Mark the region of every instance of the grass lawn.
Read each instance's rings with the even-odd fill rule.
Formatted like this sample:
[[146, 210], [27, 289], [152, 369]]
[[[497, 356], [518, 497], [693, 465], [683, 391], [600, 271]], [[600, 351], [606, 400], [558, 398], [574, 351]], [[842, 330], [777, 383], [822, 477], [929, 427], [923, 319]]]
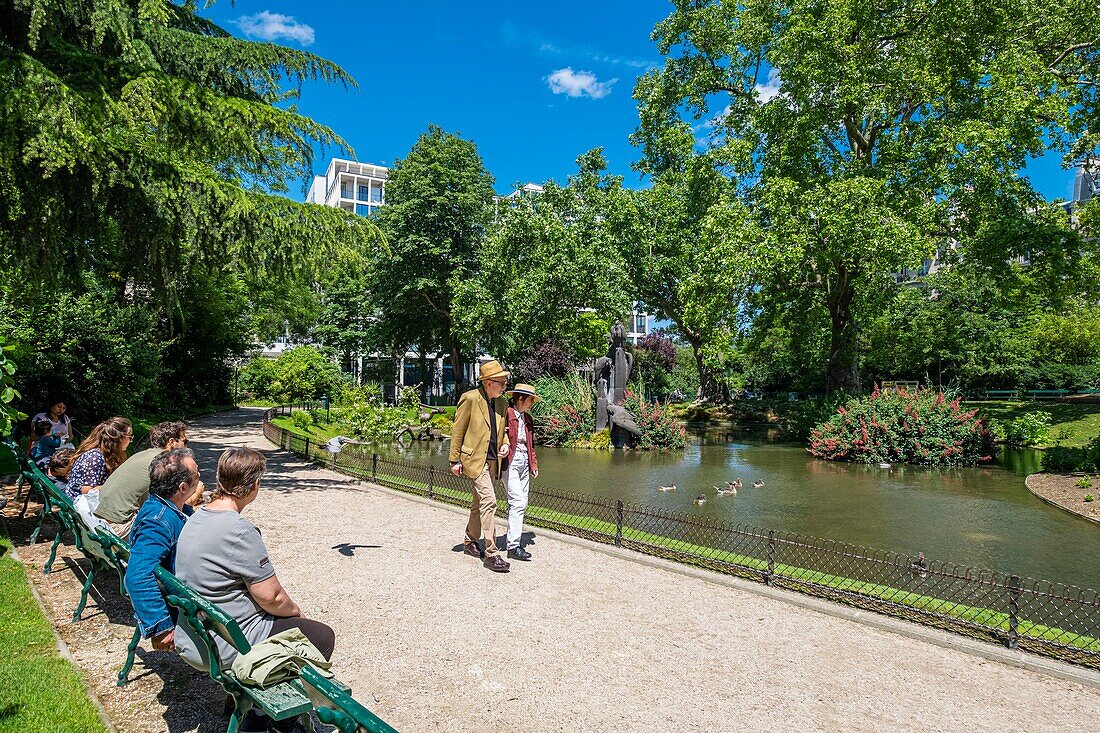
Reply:
[[106, 728], [88, 694], [83, 677], [70, 663], [59, 655], [55, 638], [31, 591], [22, 565], [10, 556], [11, 541], [0, 533], [0, 608], [4, 617], [0, 627], [0, 724], [0, 733], [106, 733]]
[[312, 441], [326, 442], [330, 439], [343, 433], [339, 424], [322, 423], [315, 423], [306, 429], [300, 428], [295, 425], [290, 417], [276, 417], [270, 421], [283, 430], [299, 437], [308, 438]]
[[[969, 402], [965, 406], [971, 409], [980, 408], [979, 416], [1005, 421], [1010, 421], [1023, 414], [1033, 412], [1046, 412], [1052, 415], [1052, 423], [1048, 441], [1037, 447], [1047, 447], [1054, 444], [1056, 440], [1068, 447], [1082, 447], [1091, 439], [1100, 433], [1100, 403], [1070, 403], [1047, 401], [990, 400]], [[1067, 436], [1059, 440], [1060, 433]]]

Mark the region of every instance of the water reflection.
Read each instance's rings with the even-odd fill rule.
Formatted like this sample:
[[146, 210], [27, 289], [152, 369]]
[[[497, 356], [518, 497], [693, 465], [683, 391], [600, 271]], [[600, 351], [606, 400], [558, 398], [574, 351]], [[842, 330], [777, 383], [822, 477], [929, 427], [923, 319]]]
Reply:
[[[1011, 450], [999, 458], [999, 465], [959, 469], [929, 469], [899, 464], [888, 469], [815, 460], [801, 447], [778, 443], [775, 431], [722, 427], [693, 431], [691, 442], [683, 453], [603, 452], [539, 448], [540, 476], [535, 483], [729, 520], [747, 525], [783, 530], [914, 554], [923, 551], [930, 560], [941, 560], [1100, 589], [1100, 569], [1094, 559], [1100, 555], [1100, 528], [1039, 501], [1023, 486], [1023, 476], [1038, 470], [1039, 450]], [[434, 443], [389, 450], [407, 460], [446, 464], [448, 443]], [[719, 496], [714, 488], [739, 477], [745, 484], [736, 496]], [[701, 492], [709, 499], [702, 507], [692, 501]], [[675, 492], [660, 492], [658, 486], [677, 485]], [[765, 480], [765, 488], [753, 488], [753, 480]]]

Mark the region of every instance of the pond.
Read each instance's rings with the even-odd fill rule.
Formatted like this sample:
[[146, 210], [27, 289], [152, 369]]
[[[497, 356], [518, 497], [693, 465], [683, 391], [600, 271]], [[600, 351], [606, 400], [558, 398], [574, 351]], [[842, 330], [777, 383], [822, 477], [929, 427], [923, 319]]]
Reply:
[[[1025, 488], [1024, 476], [1038, 470], [1039, 450], [1003, 451], [996, 465], [959, 469], [931, 469], [900, 465], [889, 468], [827, 462], [814, 459], [802, 447], [778, 442], [766, 431], [729, 427], [692, 430], [689, 446], [683, 453], [613, 452], [539, 448], [540, 475], [537, 484], [719, 518], [753, 526], [803, 534], [911, 554], [923, 552], [931, 559], [1100, 589], [1100, 526], [1043, 503]], [[447, 442], [391, 449], [406, 460], [446, 465]], [[717, 496], [714, 486], [741, 477], [745, 485], [736, 496]], [[708, 502], [697, 507], [692, 500], [702, 492]], [[658, 486], [676, 484], [675, 492], [660, 492]], [[765, 481], [763, 488], [752, 488], [755, 480]]]

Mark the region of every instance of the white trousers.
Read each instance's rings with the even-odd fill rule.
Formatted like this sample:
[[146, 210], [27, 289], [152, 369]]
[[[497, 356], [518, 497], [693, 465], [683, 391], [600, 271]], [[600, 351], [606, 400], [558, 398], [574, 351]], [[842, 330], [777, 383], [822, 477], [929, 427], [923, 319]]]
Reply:
[[517, 450], [508, 468], [505, 478], [505, 487], [509, 504], [507, 539], [507, 550], [519, 548], [524, 516], [528, 503], [530, 484], [530, 469], [527, 451]]

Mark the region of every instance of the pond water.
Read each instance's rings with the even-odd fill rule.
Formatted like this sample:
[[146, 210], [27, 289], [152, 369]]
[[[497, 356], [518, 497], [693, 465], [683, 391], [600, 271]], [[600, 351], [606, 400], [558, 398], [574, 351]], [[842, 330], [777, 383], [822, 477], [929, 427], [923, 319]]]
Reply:
[[[931, 469], [900, 465], [889, 468], [817, 461], [801, 447], [777, 442], [769, 432], [742, 428], [692, 429], [688, 449], [682, 453], [612, 452], [539, 448], [540, 475], [537, 484], [730, 520], [742, 524], [797, 533], [912, 554], [923, 551], [928, 558], [1092, 588], [1100, 588], [1100, 526], [1043, 503], [1025, 488], [1024, 476], [1038, 470], [1039, 450], [1011, 450], [1000, 455], [997, 465], [959, 469]], [[405, 460], [446, 465], [447, 442], [391, 449]], [[717, 496], [714, 486], [739, 477], [745, 482], [737, 496]], [[692, 500], [704, 492], [707, 503], [697, 507]], [[676, 484], [675, 492], [660, 492], [658, 486]], [[764, 480], [764, 488], [752, 488], [753, 480]]]

